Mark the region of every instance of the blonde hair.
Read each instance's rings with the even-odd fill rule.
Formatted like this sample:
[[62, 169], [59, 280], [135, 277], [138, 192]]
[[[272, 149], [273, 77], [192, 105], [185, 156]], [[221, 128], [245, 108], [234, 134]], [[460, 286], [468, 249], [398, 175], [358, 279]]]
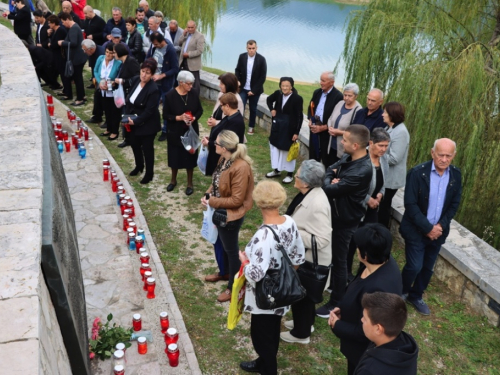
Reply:
[[246, 145], [239, 143], [239, 138], [235, 132], [228, 130], [224, 130], [218, 135], [220, 145], [232, 154], [230, 160], [235, 161], [233, 160], [240, 159], [246, 161], [249, 165], [253, 165], [253, 161], [248, 155]]
[[286, 201], [287, 195], [285, 190], [281, 184], [275, 181], [265, 180], [259, 182], [253, 191], [252, 196], [258, 208], [263, 209], [279, 209], [284, 203]]

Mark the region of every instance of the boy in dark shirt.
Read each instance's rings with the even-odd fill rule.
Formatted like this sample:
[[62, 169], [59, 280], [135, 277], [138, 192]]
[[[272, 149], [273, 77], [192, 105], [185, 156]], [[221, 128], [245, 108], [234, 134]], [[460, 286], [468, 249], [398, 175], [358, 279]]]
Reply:
[[418, 347], [413, 337], [402, 331], [406, 323], [407, 317], [407, 309], [404, 300], [399, 295], [388, 293], [376, 292], [369, 294], [365, 294], [362, 299], [363, 315], [362, 321], [363, 325], [363, 330], [367, 338], [372, 341], [363, 355], [355, 371], [355, 375], [413, 375], [417, 374]]

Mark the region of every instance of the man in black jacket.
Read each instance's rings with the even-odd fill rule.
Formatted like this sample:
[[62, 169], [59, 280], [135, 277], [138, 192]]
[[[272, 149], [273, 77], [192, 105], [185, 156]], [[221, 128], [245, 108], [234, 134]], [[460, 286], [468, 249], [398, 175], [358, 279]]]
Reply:
[[98, 45], [102, 45], [105, 41], [103, 34], [106, 23], [101, 17], [96, 14], [91, 6], [88, 5], [84, 7], [83, 11], [85, 15], [84, 27], [83, 28], [86, 34], [86, 38], [91, 40]]
[[364, 201], [368, 192], [372, 177], [372, 163], [366, 150], [370, 137], [370, 131], [363, 125], [351, 125], [345, 129], [342, 141], [346, 152], [339, 161], [327, 168], [323, 188], [331, 204], [332, 226], [332, 259], [333, 267], [331, 272], [330, 285], [331, 293], [329, 301], [323, 306], [316, 310], [316, 315], [323, 318], [328, 318], [331, 310], [335, 308], [345, 293], [347, 281], [347, 256], [350, 242], [353, 235], [366, 211]]
[[29, 45], [34, 45], [33, 38], [31, 34], [31, 13], [29, 7], [24, 4], [23, 0], [15, 0], [15, 7], [18, 9], [14, 12], [5, 11], [4, 13], [8, 19], [14, 20], [14, 32], [21, 40], [25, 40]]
[[240, 54], [235, 71], [235, 74], [238, 79], [240, 86], [240, 92], [239, 94], [243, 103], [243, 108], [245, 108], [247, 100], [249, 101], [249, 125], [248, 134], [253, 134], [255, 125], [257, 108], [260, 95], [264, 92], [263, 86], [265, 82], [267, 73], [267, 66], [266, 59], [261, 55], [257, 53], [257, 44], [255, 40], [249, 40], [247, 43], [247, 53]]
[[362, 299], [363, 315], [362, 321], [364, 334], [371, 342], [355, 370], [353, 375], [417, 375], [418, 346], [413, 337], [403, 331], [407, 318], [407, 310], [404, 300], [399, 296], [395, 294], [379, 292], [365, 294]]
[[49, 29], [48, 23], [45, 18], [41, 10], [38, 9], [33, 12], [34, 19], [37, 26], [35, 44], [37, 47], [41, 47], [48, 50], [48, 45], [50, 41], [47, 30]]
[[50, 85], [51, 88], [57, 87], [59, 86], [56, 80], [55, 72], [56, 70], [53, 66], [53, 56], [51, 51], [42, 47], [37, 46], [33, 45], [29, 45], [25, 40], [22, 40], [23, 43], [28, 50], [30, 54], [37, 75], [39, 80], [43, 79], [46, 85]]
[[58, 15], [59, 19], [63, 15], [61, 14], [66, 13], [70, 15], [74, 22], [80, 26], [80, 28], [83, 28], [83, 20], [78, 17], [74, 12], [70, 1], [63, 1], [62, 4], [62, 10]]
[[334, 87], [335, 77], [332, 72], [323, 72], [320, 77], [320, 89], [315, 90], [309, 105], [307, 115], [308, 113], [310, 131], [309, 140], [309, 158], [321, 162], [328, 168], [328, 146], [329, 138], [327, 122], [332, 113], [334, 108], [339, 101], [343, 100], [343, 94]]
[[400, 232], [405, 241], [405, 247], [406, 263], [402, 271], [403, 289], [403, 294], [421, 315], [430, 315], [430, 309], [421, 297], [426, 289], [432, 276], [434, 266], [441, 247], [449, 234], [451, 221], [458, 209], [462, 192], [461, 171], [451, 163], [456, 154], [456, 143], [449, 139], [443, 138], [435, 141], [434, 146], [431, 151], [432, 160], [419, 165], [411, 169], [407, 174], [404, 199], [405, 210], [400, 227]]
[[112, 17], [107, 22], [104, 28], [103, 35], [104, 39], [108, 41], [112, 40], [112, 36], [111, 33], [114, 28], [120, 29], [123, 40], [126, 40], [128, 32], [127, 32], [125, 20], [123, 18], [121, 9], [118, 7], [112, 7]]

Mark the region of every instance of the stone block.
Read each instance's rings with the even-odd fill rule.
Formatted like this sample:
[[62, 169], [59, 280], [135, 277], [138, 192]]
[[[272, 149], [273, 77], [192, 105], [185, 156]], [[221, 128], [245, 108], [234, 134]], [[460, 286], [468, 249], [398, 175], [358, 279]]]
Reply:
[[434, 276], [446, 284], [456, 296], [461, 296], [464, 288], [464, 285], [467, 279], [463, 274], [442, 257], [438, 257], [434, 270]]
[[469, 280], [466, 280], [465, 286], [462, 297], [462, 302], [471, 307], [477, 313], [484, 316], [488, 319], [489, 323], [498, 326], [499, 322], [499, 315], [488, 306], [490, 298], [473, 283]]
[[38, 297], [36, 296], [29, 297], [11, 298], [0, 300], [0, 321], [4, 323], [3, 327], [0, 331], [0, 343], [19, 340], [35, 339], [38, 338], [38, 316], [40, 312], [39, 310]]
[[18, 189], [16, 190], [0, 190], [0, 211], [22, 210], [31, 209], [38, 209], [41, 207], [42, 193], [42, 189]]
[[35, 375], [38, 374], [42, 375], [44, 374], [39, 368], [40, 357], [39, 350], [39, 341], [35, 338], [26, 340], [0, 344], [0, 375], [20, 375], [31, 374]]

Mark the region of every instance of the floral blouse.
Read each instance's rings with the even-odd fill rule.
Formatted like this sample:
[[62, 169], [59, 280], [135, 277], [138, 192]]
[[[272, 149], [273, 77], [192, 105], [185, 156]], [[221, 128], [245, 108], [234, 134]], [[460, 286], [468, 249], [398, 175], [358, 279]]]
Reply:
[[[254, 314], [273, 314], [282, 316], [287, 313], [290, 307], [288, 306], [272, 310], [262, 310], [258, 308], [256, 304], [254, 290], [256, 283], [264, 277], [268, 269], [280, 269], [282, 262], [282, 253], [278, 248], [272, 231], [268, 228], [262, 225], [257, 231], [245, 248], [245, 252], [250, 262], [245, 266], [244, 271], [247, 280], [246, 285], [245, 302], [244, 311]], [[295, 222], [289, 215], [284, 215], [286, 220], [283, 224], [277, 225], [276, 224], [270, 225], [277, 234], [293, 265], [299, 265], [305, 262], [305, 249]]]

